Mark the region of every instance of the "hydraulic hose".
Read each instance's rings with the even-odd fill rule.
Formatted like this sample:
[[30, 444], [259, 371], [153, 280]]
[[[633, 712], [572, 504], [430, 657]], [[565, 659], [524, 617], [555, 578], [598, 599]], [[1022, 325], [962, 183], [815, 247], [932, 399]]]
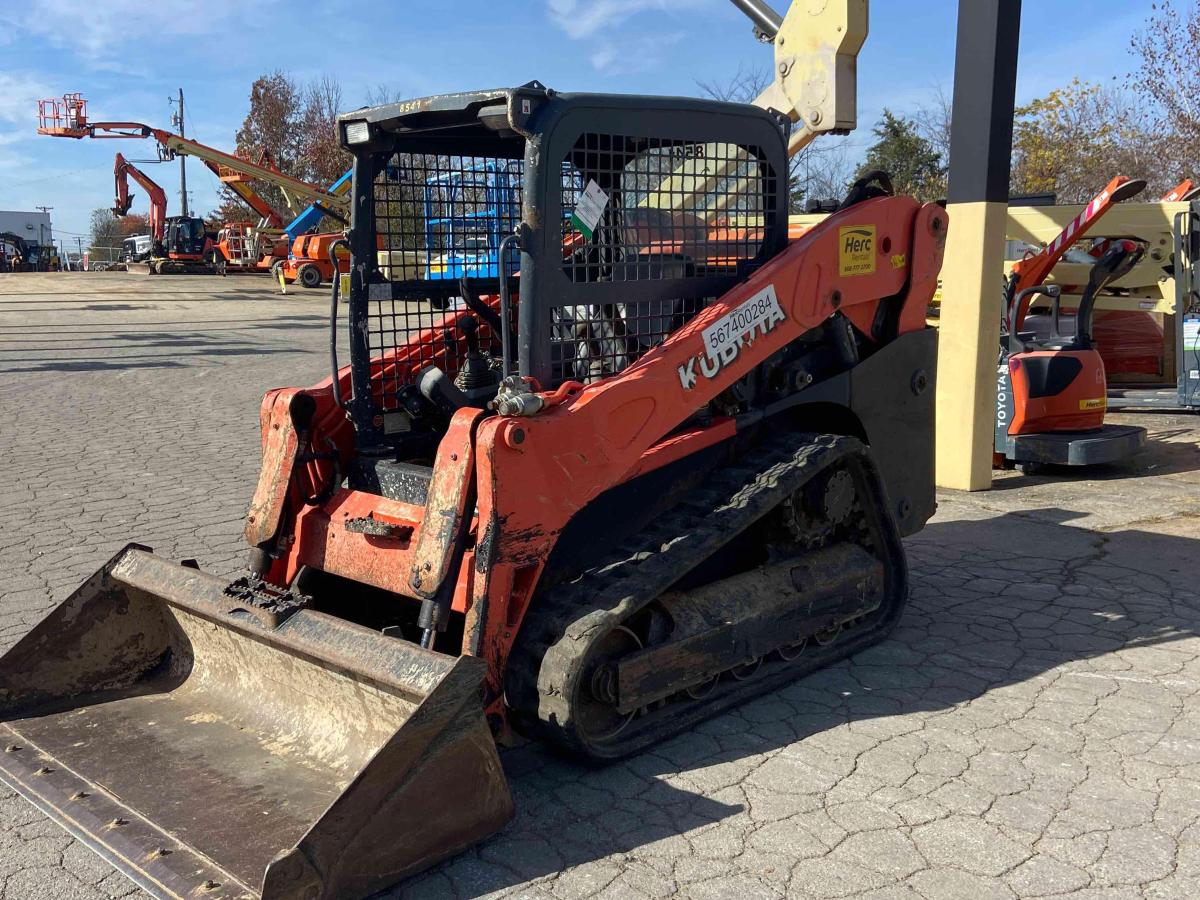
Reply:
[[338, 406], [344, 409], [346, 404], [342, 395], [339, 377], [340, 368], [338, 360], [337, 347], [337, 323], [340, 288], [340, 274], [337, 256], [337, 251], [340, 246], [350, 247], [346, 239], [342, 238], [331, 243], [328, 253], [333, 275], [331, 279], [332, 283], [331, 293], [329, 350], [331, 369], [333, 397]]
[[500, 283], [501, 350], [503, 359], [502, 375], [507, 378], [510, 373], [511, 347], [511, 302], [508, 278], [506, 268], [506, 256], [510, 247], [514, 245], [520, 247], [520, 234], [515, 232], [503, 239], [498, 249], [498, 272]]

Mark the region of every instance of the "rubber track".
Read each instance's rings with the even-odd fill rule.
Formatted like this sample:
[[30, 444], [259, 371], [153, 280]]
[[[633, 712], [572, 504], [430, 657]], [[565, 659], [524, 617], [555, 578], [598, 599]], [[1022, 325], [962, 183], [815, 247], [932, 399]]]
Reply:
[[850, 455], [862, 458], [877, 484], [878, 476], [864, 446], [856, 439], [828, 434], [791, 434], [782, 436], [716, 473], [701, 488], [574, 581], [558, 585], [536, 599], [510, 659], [506, 697], [519, 730], [548, 741], [591, 762], [625, 757], [735, 704], [851, 654], [882, 639], [892, 628], [907, 597], [907, 573], [893, 519], [883, 510], [900, 579], [899, 602], [881, 616], [882, 625], [857, 639], [846, 639], [826, 648], [810, 647], [797, 665], [775, 665], [775, 670], [737, 684], [722, 683], [714, 695], [697, 701], [669, 701], [670, 714], [639, 717], [616, 739], [600, 748], [590, 745], [573, 727], [568, 686], [586, 660], [588, 644], [633, 614], [771, 510], [822, 469]]

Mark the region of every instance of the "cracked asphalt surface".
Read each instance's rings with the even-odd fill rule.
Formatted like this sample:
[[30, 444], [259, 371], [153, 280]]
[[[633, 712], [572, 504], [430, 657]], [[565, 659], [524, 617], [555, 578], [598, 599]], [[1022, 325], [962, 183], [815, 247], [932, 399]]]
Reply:
[[[1093, 898], [1200, 897], [1200, 418], [1158, 412], [1128, 418], [1151, 428], [1151, 448], [1130, 465], [1034, 478], [1005, 474], [987, 495], [943, 494], [935, 521], [908, 542], [915, 586], [908, 614], [890, 640], [853, 659], [712, 720], [636, 759], [600, 770], [578, 768], [531, 744], [504, 753], [519, 814], [496, 838], [392, 892], [388, 896], [652, 897]], [[259, 466], [258, 403], [265, 388], [318, 381], [327, 368], [327, 304], [324, 292], [277, 295], [264, 281], [98, 275], [0, 275], [0, 480], [0, 651], [130, 540], [148, 544], [170, 558], [197, 557], [205, 569], [232, 575], [242, 563], [241, 518]], [[134, 887], [20, 798], [0, 786], [0, 900], [141, 896]]]

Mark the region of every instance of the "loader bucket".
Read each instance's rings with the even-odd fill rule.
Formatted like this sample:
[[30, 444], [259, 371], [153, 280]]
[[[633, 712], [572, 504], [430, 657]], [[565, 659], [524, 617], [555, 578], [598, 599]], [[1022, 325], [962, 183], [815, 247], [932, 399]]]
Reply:
[[172, 898], [345, 898], [365, 896], [489, 836], [512, 816], [512, 802], [479, 698], [486, 663], [476, 658], [445, 656], [313, 610], [300, 610], [273, 628], [248, 613], [245, 602], [225, 593], [226, 581], [158, 558], [145, 548], [129, 547], [85, 583], [0, 660], [0, 778], [152, 894]]

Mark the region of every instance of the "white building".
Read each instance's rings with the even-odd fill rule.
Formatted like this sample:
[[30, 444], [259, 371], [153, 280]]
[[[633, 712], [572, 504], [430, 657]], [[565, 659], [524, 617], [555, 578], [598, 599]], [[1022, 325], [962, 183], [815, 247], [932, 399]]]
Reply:
[[49, 213], [37, 211], [29, 212], [0, 210], [0, 234], [7, 232], [17, 235], [26, 241], [44, 246], [53, 245], [53, 237], [50, 217]]

